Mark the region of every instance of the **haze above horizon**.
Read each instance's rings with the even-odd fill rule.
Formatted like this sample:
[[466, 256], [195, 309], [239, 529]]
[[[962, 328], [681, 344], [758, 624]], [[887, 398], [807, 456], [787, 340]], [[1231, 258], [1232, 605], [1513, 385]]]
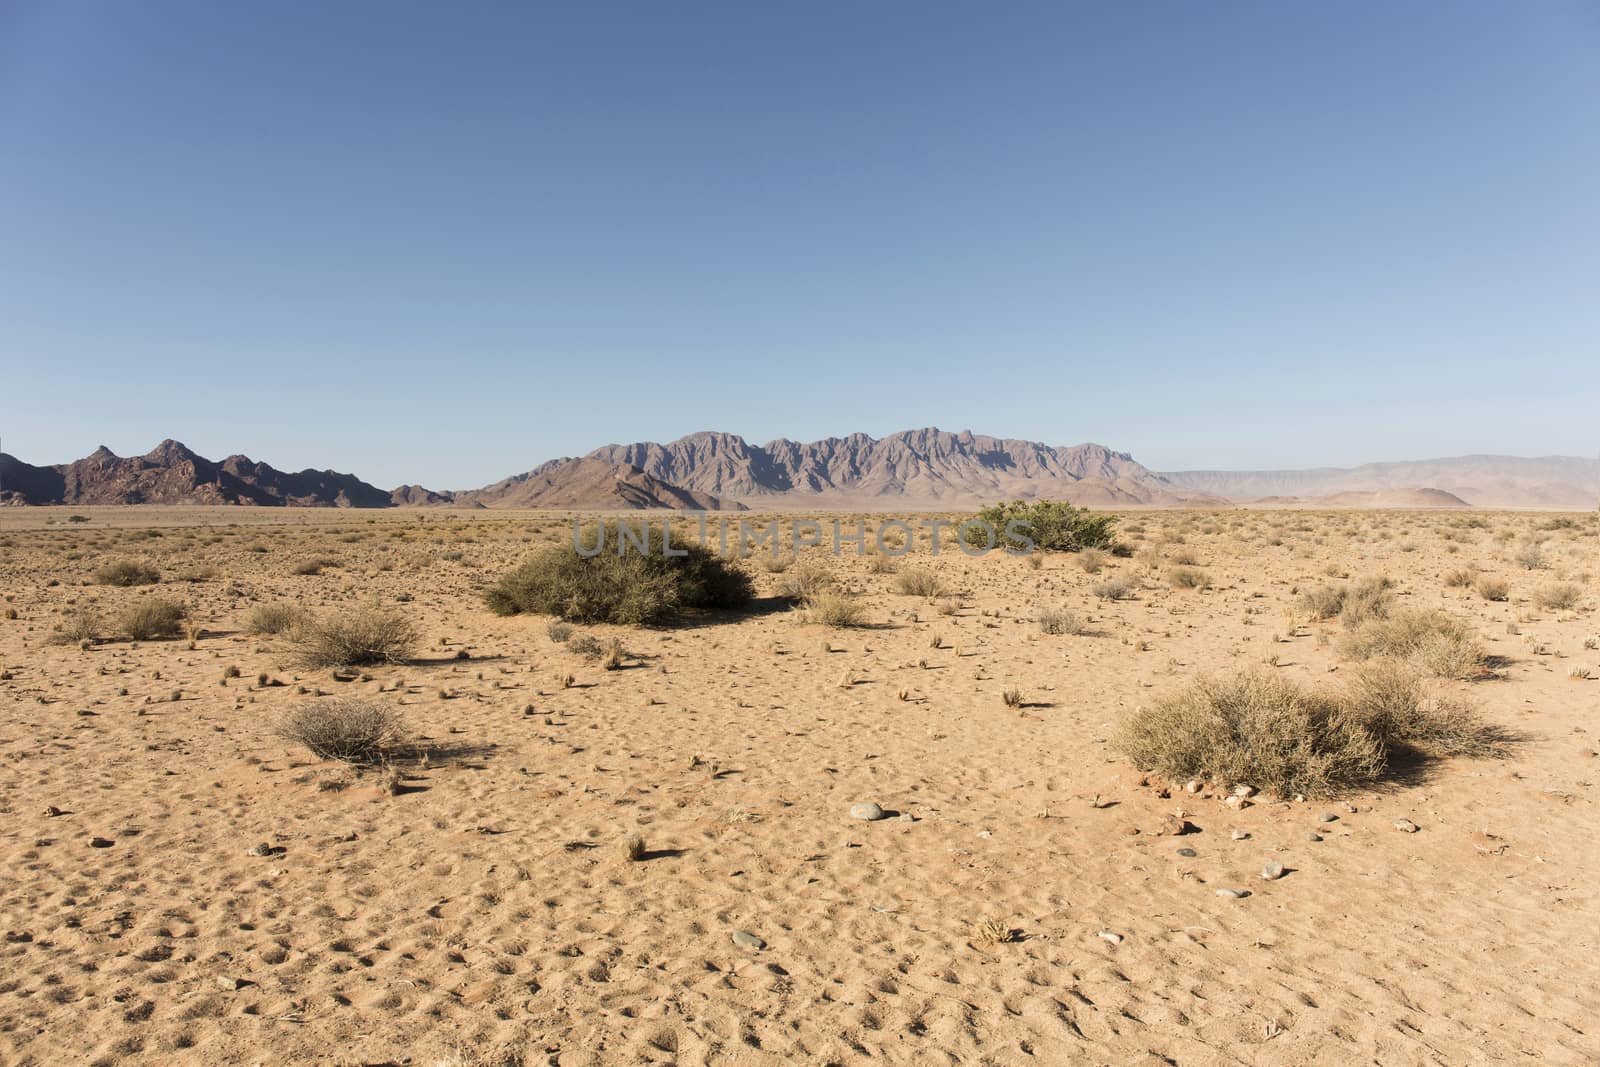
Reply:
[[603, 445], [723, 429], [757, 443], [933, 427], [1068, 445], [1095, 440], [1156, 470], [1338, 466], [1469, 453], [1594, 456], [1600, 300], [1600, 9], [1588, 3], [1304, 6], [883, 4], [858, 9], [734, 4], [238, 5], [0, 2], [0, 431], [6, 451], [37, 465], [76, 459], [102, 443], [127, 456], [172, 436], [211, 458], [241, 451], [285, 470], [330, 466], [383, 486], [469, 487]]

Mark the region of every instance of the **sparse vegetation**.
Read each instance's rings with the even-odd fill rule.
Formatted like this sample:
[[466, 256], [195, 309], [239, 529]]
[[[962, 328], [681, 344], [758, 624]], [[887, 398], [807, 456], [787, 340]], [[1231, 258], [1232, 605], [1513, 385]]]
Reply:
[[698, 544], [687, 543], [672, 550], [684, 555], [665, 555], [654, 541], [647, 553], [632, 549], [621, 555], [609, 550], [585, 558], [570, 542], [546, 548], [505, 576], [484, 595], [488, 606], [497, 614], [508, 615], [526, 612], [554, 615], [571, 622], [640, 625], [662, 622], [687, 609], [737, 607], [749, 601], [753, 591], [748, 574]]

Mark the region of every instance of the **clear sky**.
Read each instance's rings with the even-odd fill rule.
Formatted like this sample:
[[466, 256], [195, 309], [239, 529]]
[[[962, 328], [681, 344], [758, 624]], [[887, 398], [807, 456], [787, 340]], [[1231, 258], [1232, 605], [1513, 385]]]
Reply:
[[599, 444], [722, 429], [759, 441], [936, 426], [1069, 444], [1094, 439], [1159, 469], [1321, 465], [1480, 452], [1596, 454], [1600, 441], [1600, 2], [1156, 3], [513, 2], [0, 0], [0, 431], [6, 450], [34, 463], [67, 461], [103, 443], [131, 455], [170, 435], [213, 457], [241, 451], [280, 467], [335, 466], [379, 483], [469, 488]]

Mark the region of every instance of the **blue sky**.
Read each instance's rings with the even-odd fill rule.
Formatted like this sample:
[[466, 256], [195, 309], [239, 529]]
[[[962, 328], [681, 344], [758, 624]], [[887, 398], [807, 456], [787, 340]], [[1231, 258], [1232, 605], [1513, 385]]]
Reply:
[[282, 467], [333, 466], [379, 482], [465, 488], [605, 443], [724, 428], [759, 442], [931, 425], [1069, 444], [1095, 439], [1159, 469], [1320, 465], [1482, 452], [1594, 454], [1600, 442], [1600, 6], [1593, 3], [702, 3], [0, 2], [0, 431], [6, 450], [33, 462], [62, 462], [104, 443], [127, 455], [170, 435], [215, 458], [239, 450]]

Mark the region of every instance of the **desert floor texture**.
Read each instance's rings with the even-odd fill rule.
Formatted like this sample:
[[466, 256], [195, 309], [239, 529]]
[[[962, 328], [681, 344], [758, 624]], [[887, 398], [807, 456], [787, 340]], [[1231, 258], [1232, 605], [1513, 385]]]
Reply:
[[[868, 627], [836, 630], [802, 623], [758, 565], [756, 607], [661, 628], [577, 627], [628, 651], [615, 671], [550, 638], [545, 617], [490, 615], [479, 590], [538, 546], [571, 536], [567, 517], [545, 513], [37, 507], [0, 514], [0, 1063], [819, 1064], [1592, 1064], [1600, 1060], [1600, 679], [1597, 566], [1596, 516], [1481, 512], [1150, 511], [1124, 514], [1119, 537], [1139, 553], [1087, 574], [1076, 559], [913, 553], [947, 588], [938, 599], [896, 594], [893, 574], [809, 550], [866, 601]], [[1492, 677], [1441, 684], [1515, 738], [1504, 758], [1435, 760], [1380, 788], [1300, 802], [1259, 797], [1243, 808], [1141, 774], [1107, 743], [1123, 715], [1206, 674], [1258, 668], [1321, 687], [1340, 682], [1339, 621], [1307, 621], [1296, 598], [1314, 585], [1383, 574], [1402, 599], [1468, 620], [1495, 659]], [[413, 663], [364, 668], [353, 681], [295, 667], [281, 638], [245, 631], [252, 610], [279, 601], [326, 613], [375, 602], [413, 618], [424, 640]], [[410, 743], [392, 792], [379, 773], [315, 759], [274, 732], [295, 704], [353, 693], [398, 709]], [[63, 637], [68, 620], [154, 596], [184, 601], [198, 632], [172, 640]], [[92, 584], [95, 568], [121, 558], [154, 565], [162, 582], [134, 589]], [[1445, 582], [1463, 566], [1509, 583], [1504, 602]], [[1083, 633], [1045, 634], [1037, 618], [1048, 609], [1077, 613]], [[1539, 606], [1553, 582], [1580, 586], [1575, 607]], [[1091, 590], [1114, 576], [1133, 587], [1128, 600], [1100, 599]], [[1173, 566], [1203, 570], [1202, 588], [1172, 588]], [[876, 823], [850, 817], [861, 800], [890, 810]], [[1194, 827], [1180, 838], [1156, 832], [1175, 813]], [[636, 832], [648, 851], [630, 862], [618, 843]]]

